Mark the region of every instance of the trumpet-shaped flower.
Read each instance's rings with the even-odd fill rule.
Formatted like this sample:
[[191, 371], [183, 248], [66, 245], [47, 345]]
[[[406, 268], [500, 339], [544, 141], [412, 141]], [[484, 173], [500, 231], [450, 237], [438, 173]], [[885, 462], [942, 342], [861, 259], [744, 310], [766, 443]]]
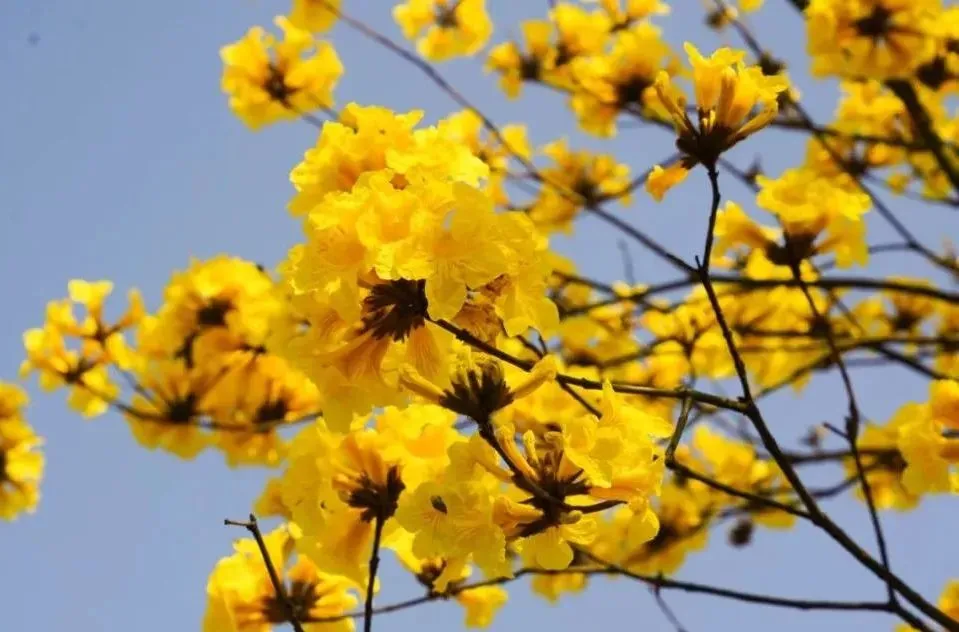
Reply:
[[[333, 103], [332, 91], [343, 72], [343, 67], [332, 45], [325, 42], [316, 42], [307, 31], [297, 28], [288, 18], [276, 17], [276, 24], [283, 32], [283, 39], [279, 41], [259, 27], [252, 28], [244, 38], [221, 49], [221, 56], [224, 66], [222, 89], [228, 95], [231, 110], [253, 130], [281, 120], [292, 120], [319, 108], [330, 108]], [[312, 16], [297, 13], [297, 22], [317, 26]]]
[[684, 156], [683, 161], [669, 170], [658, 171], [647, 182], [647, 190], [659, 199], [669, 186], [681, 180], [680, 169], [688, 170], [700, 163], [710, 169], [714, 169], [719, 156], [733, 146], [769, 124], [778, 112], [778, 95], [788, 88], [788, 82], [780, 75], [766, 76], [759, 66], [744, 66], [742, 52], [724, 48], [718, 50], [709, 57], [703, 57], [693, 44], [686, 43], [685, 47], [692, 65], [697, 117], [695, 124], [689, 117], [686, 106], [687, 100], [685, 94], [675, 86], [665, 71], [659, 73], [655, 82], [655, 89], [661, 104], [675, 128], [678, 136], [676, 144]]
[[455, 57], [473, 55], [485, 45], [492, 33], [493, 25], [486, 11], [485, 0], [408, 0], [393, 8], [393, 16], [402, 29], [405, 37], [409, 39], [416, 39], [417, 49], [422, 56], [433, 61], [444, 61]]
[[39, 485], [42, 478], [45, 463], [43, 454], [39, 450], [43, 442], [23, 418], [22, 409], [27, 403], [28, 399], [25, 392], [16, 385], [0, 382], [0, 519], [12, 520], [24, 512], [31, 513], [35, 511], [39, 500]]

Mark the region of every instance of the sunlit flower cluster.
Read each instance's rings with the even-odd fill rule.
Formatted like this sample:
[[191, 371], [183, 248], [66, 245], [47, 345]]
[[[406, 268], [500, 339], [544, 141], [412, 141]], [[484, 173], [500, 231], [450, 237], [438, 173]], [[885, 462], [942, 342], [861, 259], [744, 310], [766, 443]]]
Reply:
[[[840, 96], [830, 124], [813, 122], [780, 63], [752, 35], [741, 14], [761, 9], [762, 0], [719, 3], [706, 11], [709, 27], [743, 36], [750, 51], [724, 47], [706, 55], [690, 42], [683, 62], [660, 28], [671, 7], [662, 0], [552, 2], [482, 56], [484, 65], [511, 99], [532, 83], [560, 93], [579, 128], [596, 138], [542, 141], [524, 124], [498, 126], [426, 64], [479, 55], [494, 32], [485, 0], [407, 0], [392, 7], [392, 17], [408, 43], [378, 32], [337, 0], [293, 0], [276, 37], [258, 26], [222, 50], [222, 87], [233, 113], [253, 130], [282, 120], [306, 120], [314, 140], [291, 169], [288, 215], [301, 231], [275, 269], [225, 254], [191, 262], [172, 276], [152, 310], [135, 290], [118, 313], [107, 304], [112, 282], [71, 280], [66, 298], [49, 302], [42, 324], [25, 332], [22, 377], [36, 376], [42, 390], [65, 389], [69, 406], [87, 419], [112, 410], [123, 416], [139, 445], [187, 459], [215, 449], [229, 465], [273, 468], [252, 508], [259, 517], [281, 523], [260, 533], [256, 519], [240, 524], [253, 533], [213, 567], [207, 586], [205, 632], [267, 632], [289, 623], [312, 632], [353, 631], [381, 592], [380, 556], [399, 563], [421, 592], [412, 605], [443, 599], [459, 604], [467, 627], [488, 627], [508, 600], [507, 583], [531, 576], [533, 592], [552, 602], [585, 589], [601, 573], [650, 583], [655, 593], [721, 530], [736, 549], [808, 520], [821, 527], [832, 519], [816, 505], [844, 492], [879, 511], [915, 509], [927, 494], [959, 494], [959, 299], [940, 279], [959, 275], [959, 258], [950, 245], [935, 253], [900, 225], [875, 187], [952, 206], [959, 197], [959, 119], [947, 99], [959, 90], [959, 11], [934, 0], [812, 0], [795, 17], [807, 23], [814, 74], [840, 77]], [[884, 362], [929, 378], [927, 401], [906, 403], [883, 424], [857, 409], [850, 379], [846, 422], [788, 428], [788, 418], [766, 426], [763, 397], [784, 388], [800, 393], [819, 373], [846, 376], [854, 365]], [[350, 102], [334, 110], [333, 92], [345, 69], [331, 43], [315, 39], [338, 22], [422, 70], [462, 108], [443, 117]], [[43, 465], [40, 440], [23, 420], [24, 392], [0, 382], [0, 518], [9, 519], [36, 506]], [[659, 210], [711, 228], [703, 251], [701, 229], [677, 226], [682, 251], [658, 243], [649, 217], [622, 211], [640, 187], [659, 202], [698, 165], [710, 176], [701, 206]], [[581, 263], [558, 254], [585, 214], [600, 218], [632, 241], [622, 245], [623, 280], [594, 280], [592, 256], [611, 244], [590, 242]], [[778, 126], [807, 134], [791, 167], [740, 169], [736, 147], [757, 133], [775, 134]], [[865, 275], [873, 254], [899, 250], [924, 258], [943, 276]], [[644, 129], [618, 140], [646, 162], [637, 166], [595, 144], [624, 130], [627, 118]], [[871, 221], [881, 215], [904, 241], [875, 245]], [[843, 479], [829, 486], [813, 487], [803, 469], [821, 464]], [[674, 142], [673, 158], [647, 153], [646, 132]], [[954, 581], [939, 600], [943, 614], [955, 617], [959, 595]], [[650, 273], [650, 252], [676, 273], [663, 282]], [[646, 248], [634, 264], [630, 246]]]
[[877, 77], [881, 78], [909, 75], [935, 54], [936, 19], [941, 9], [941, 0], [812, 0], [806, 10], [808, 30], [808, 50], [813, 59], [813, 73], [834, 74], [856, 78]]
[[862, 217], [871, 206], [868, 196], [857, 190], [850, 191], [807, 169], [788, 170], [777, 179], [758, 177], [759, 192], [756, 198], [756, 204], [773, 215], [778, 224], [777, 229], [756, 224], [736, 203], [730, 203], [717, 216], [715, 235], [717, 239], [716, 255], [721, 256], [730, 251], [735, 251], [735, 259], [743, 262], [745, 273], [763, 275], [772, 266], [799, 267], [803, 262], [824, 254], [833, 254], [838, 266], [866, 265], [868, 257], [865, 239], [866, 227]]
[[40, 498], [39, 487], [42, 478], [45, 463], [43, 454], [38, 450], [43, 442], [26, 421], [23, 415], [23, 409], [27, 402], [27, 395], [20, 387], [0, 381], [0, 519], [12, 520], [24, 512], [33, 513], [36, 509]]
[[[130, 293], [130, 308], [115, 321], [104, 317], [104, 304], [113, 286], [108, 282], [70, 281], [70, 298], [49, 303], [46, 324], [23, 335], [28, 355], [23, 367], [24, 374], [38, 372], [42, 388], [70, 388], [69, 405], [88, 418], [101, 415], [112, 406], [123, 413], [136, 440], [149, 449], [162, 449], [189, 459], [210, 446], [220, 449], [230, 465], [278, 463], [286, 447], [275, 429], [282, 424], [311, 418], [319, 413], [319, 395], [316, 386], [265, 347], [272, 320], [279, 317], [286, 306], [267, 272], [253, 263], [223, 256], [206, 261], [194, 261], [189, 269], [174, 275], [165, 291], [163, 304], [155, 313], [147, 314], [138, 292]], [[133, 384], [128, 403], [124, 401], [123, 390]], [[79, 319], [74, 312], [81, 305], [86, 313]]]
[[443, 376], [453, 340], [445, 323], [458, 323], [481, 338], [521, 334], [532, 326], [545, 333], [557, 325], [556, 307], [544, 295], [548, 267], [544, 256], [546, 245], [527, 216], [515, 213], [495, 213], [492, 196], [478, 187], [490, 172], [490, 166], [442, 127], [414, 128], [422, 113], [395, 114], [384, 109], [350, 105], [345, 110], [344, 123], [326, 123], [316, 146], [293, 171], [292, 179], [298, 190], [290, 208], [305, 219], [306, 242], [293, 248], [283, 266], [296, 316], [289, 321], [285, 344], [288, 357], [311, 376], [332, 404], [325, 409], [327, 420], [340, 430], [349, 425], [352, 414], [366, 415], [373, 407], [396, 402], [397, 368], [406, 362], [431, 379]]
[[473, 55], [485, 45], [492, 33], [493, 26], [485, 8], [485, 0], [408, 0], [392, 9], [394, 17], [407, 39], [417, 39], [417, 51], [426, 58], [435, 61], [443, 61], [454, 57]]
[[684, 180], [690, 169], [699, 163], [713, 170], [721, 154], [770, 123], [778, 112], [778, 97], [789, 85], [782, 75], [766, 75], [760, 66], [745, 66], [743, 53], [726, 48], [719, 49], [706, 58], [691, 44], [687, 43], [686, 50], [693, 69], [692, 76], [696, 100], [696, 121], [691, 120], [686, 106], [688, 97], [673, 82], [667, 73], [661, 71], [656, 78], [655, 90], [677, 133], [677, 146], [683, 156], [682, 160], [666, 168], [655, 166], [647, 181], [647, 190], [656, 200], [661, 200], [668, 189]]
[[308, 31], [323, 29], [327, 18], [304, 6], [289, 19], [280, 16], [276, 20], [276, 26], [283, 31], [283, 38], [279, 40], [259, 27], [252, 28], [244, 38], [222, 49], [221, 56], [225, 67], [222, 79], [222, 89], [229, 97], [229, 106], [241, 120], [253, 129], [281, 120], [294, 120], [316, 109], [330, 108], [333, 104], [332, 92], [343, 72], [343, 67], [331, 43], [315, 41]]

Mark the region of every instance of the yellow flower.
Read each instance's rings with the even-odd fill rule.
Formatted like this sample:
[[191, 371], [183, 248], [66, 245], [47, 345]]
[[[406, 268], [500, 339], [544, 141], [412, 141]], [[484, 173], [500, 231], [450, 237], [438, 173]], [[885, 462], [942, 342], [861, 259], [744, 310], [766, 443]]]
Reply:
[[[69, 406], [88, 418], [100, 415], [107, 411], [111, 402], [115, 401], [119, 392], [118, 386], [110, 379], [105, 362], [107, 358], [104, 353], [97, 351], [90, 357], [67, 348], [64, 338], [56, 326], [48, 323], [42, 328], [29, 329], [23, 336], [26, 356], [19, 373], [24, 377], [36, 370], [39, 374], [39, 383], [42, 389], [51, 391], [66, 385], [71, 391], [68, 400]], [[89, 347], [81, 351], [88, 351]]]
[[505, 533], [508, 539], [516, 541], [526, 565], [552, 570], [561, 570], [566, 568], [573, 562], [573, 549], [571, 544], [586, 545], [592, 542], [596, 533], [596, 522], [594, 516], [584, 515], [578, 511], [567, 512], [562, 511], [551, 517], [545, 516], [541, 510], [526, 503], [519, 503], [506, 496], [500, 496], [494, 501], [493, 512], [494, 520]]
[[[283, 120], [292, 120], [319, 108], [330, 108], [333, 104], [332, 91], [343, 72], [343, 67], [333, 47], [328, 43], [315, 41], [308, 32], [296, 27], [287, 18], [277, 17], [274, 22], [283, 32], [283, 40], [279, 41], [259, 27], [252, 28], [242, 40], [222, 48], [220, 53], [224, 66], [222, 89], [228, 95], [231, 110], [252, 129]], [[308, 20], [305, 15], [298, 14], [297, 19]]]
[[[452, 336], [427, 319], [427, 304], [424, 281], [400, 280], [376, 283], [366, 290], [360, 303], [361, 311], [355, 321], [345, 321], [329, 311], [315, 308], [310, 310], [306, 327], [295, 344], [305, 350], [301, 357], [293, 347], [289, 352], [291, 361], [307, 373], [319, 387], [323, 397], [325, 418], [337, 429], [346, 430], [353, 414], [365, 415], [376, 405], [396, 404], [397, 398], [390, 384], [395, 384], [395, 367], [408, 363], [430, 378], [441, 376], [445, 370], [444, 362], [452, 342]], [[345, 408], [339, 409], [330, 406], [338, 403]]]
[[941, 594], [937, 604], [940, 609], [948, 616], [955, 620], [959, 621], [959, 580], [950, 580]]
[[916, 77], [922, 84], [940, 93], [955, 94], [959, 89], [959, 75], [956, 71], [959, 63], [959, 53], [955, 45], [959, 38], [959, 7], [952, 6], [944, 8], [937, 16], [935, 22], [935, 55], [916, 69]]
[[[913, 492], [903, 484], [903, 473], [907, 465], [898, 445], [901, 430], [921, 412], [921, 407], [916, 404], [906, 404], [883, 426], [869, 424], [864, 426], [857, 442], [866, 476], [875, 505], [881, 509], [895, 509], [901, 511], [912, 509], [918, 504], [919, 494]], [[859, 476], [854, 459], [850, 458], [843, 461], [844, 472], [850, 477]], [[861, 485], [857, 492], [857, 497], [864, 501]]]
[[558, 41], [556, 45], [558, 57], [556, 61], [557, 66], [568, 64], [577, 57], [599, 53], [607, 43], [612, 27], [610, 16], [602, 11], [587, 12], [584, 8], [571, 3], [563, 2], [550, 9], [550, 21], [555, 27]]
[[869, 197], [860, 190], [847, 190], [836, 182], [806, 169], [789, 169], [776, 179], [759, 176], [756, 183], [761, 187], [756, 199], [758, 205], [776, 215], [783, 228], [783, 243], [766, 246], [765, 253], [770, 261], [778, 265], [793, 265], [818, 254], [831, 253], [836, 256], [838, 266], [847, 267], [855, 264], [866, 265], [868, 256], [865, 241], [866, 227], [862, 217], [872, 207]]
[[[399, 141], [393, 145], [361, 149], [386, 166], [367, 172], [365, 159], [349, 170], [348, 192], [339, 192], [340, 184], [307, 179], [326, 172], [320, 161], [309, 159], [296, 179], [302, 177], [297, 209], [308, 210], [305, 243], [294, 246], [282, 268], [298, 317], [282, 352], [317, 384], [323, 395], [326, 416], [335, 427], [344, 428], [352, 414], [366, 414], [375, 406], [395, 404], [395, 367], [409, 362], [428, 379], [442, 379], [453, 337], [437, 321], [464, 319], [485, 330], [517, 335], [534, 326], [547, 335], [559, 319], [556, 308], [546, 295], [547, 245], [528, 218], [518, 213], [494, 213], [492, 199], [475, 185], [489, 168], [453, 136], [435, 128], [410, 131], [418, 116], [404, 119], [390, 113], [351, 108], [357, 121], [368, 120], [357, 127], [356, 137], [378, 137], [377, 130]], [[330, 166], [341, 165], [333, 152]]]
[[42, 478], [45, 464], [44, 457], [39, 449], [43, 442], [22, 417], [22, 408], [29, 402], [26, 394], [20, 387], [0, 381], [0, 519], [13, 520], [22, 512], [33, 513], [39, 501], [39, 485]]
[[[913, 293], [900, 292], [895, 290], [883, 290], [882, 295], [891, 308], [891, 312], [884, 308], [881, 315], [882, 321], [880, 335], [893, 335], [918, 336], [922, 334], [926, 324], [934, 317], [936, 301], [929, 297]], [[917, 288], [932, 287], [928, 280], [901, 276], [891, 276], [888, 280]]]
[[498, 586], [484, 586], [463, 590], [464, 585], [472, 574], [472, 570], [464, 557], [420, 557], [409, 548], [409, 538], [397, 538], [391, 547], [397, 555], [402, 565], [414, 575], [416, 579], [428, 592], [429, 596], [444, 598], [453, 597], [465, 610], [465, 627], [488, 627], [497, 612], [506, 602], [508, 598], [507, 592]]
[[260, 348], [264, 344], [271, 320], [278, 315], [281, 306], [275, 293], [273, 281], [263, 269], [251, 262], [221, 255], [207, 260], [193, 260], [186, 270], [174, 273], [164, 292], [164, 302], [154, 316], [146, 321], [138, 333], [139, 352], [150, 357], [163, 359], [180, 358], [189, 366], [211, 365], [227, 357], [226, 350], [240, 351]]
[[714, 256], [718, 259], [729, 250], [744, 246], [750, 251], [754, 249], [763, 250], [774, 246], [779, 233], [775, 229], [759, 225], [747, 215], [739, 205], [733, 202], [728, 202], [724, 207], [718, 211], [714, 233], [716, 240], [714, 248]]
[[408, 0], [393, 8], [393, 15], [407, 39], [417, 39], [417, 50], [424, 57], [433, 61], [444, 61], [455, 57], [475, 54], [485, 45], [492, 33], [493, 26], [485, 8], [485, 0]]
[[286, 444], [277, 432], [285, 423], [301, 421], [320, 414], [319, 392], [315, 385], [302, 374], [294, 370], [280, 357], [262, 354], [245, 366], [231, 372], [220, 379], [215, 389], [225, 394], [218, 396], [217, 410], [213, 412], [218, 429], [214, 437], [215, 445], [223, 451], [230, 466], [254, 464], [275, 465], [285, 456]]
[[[126, 334], [144, 321], [144, 310], [141, 297], [137, 291], [130, 291], [128, 309], [115, 321], [108, 321], [103, 314], [105, 300], [112, 290], [112, 283], [106, 281], [90, 282], [74, 278], [68, 285], [70, 298], [48, 302], [45, 322], [42, 327], [29, 330], [23, 336], [27, 356], [21, 367], [22, 377], [34, 371], [39, 373], [40, 386], [45, 390], [52, 390], [65, 385], [70, 386], [69, 405], [87, 418], [103, 414], [117, 398], [120, 389], [112, 381], [108, 369], [112, 365], [122, 370], [129, 370], [138, 362], [138, 356], [126, 342]], [[78, 304], [87, 312], [78, 320], [74, 310]]]
[[668, 15], [671, 8], [662, 0], [625, 0], [625, 8], [622, 0], [587, 0], [598, 3], [611, 18], [615, 28], [622, 28], [640, 20], [656, 15]]
[[455, 142], [457, 146], [466, 146], [474, 156], [483, 161], [489, 167], [488, 193], [496, 205], [505, 205], [510, 200], [503, 186], [509, 174], [508, 170], [510, 159], [516, 156], [527, 159], [533, 157], [527, 136], [526, 127], [522, 125], [504, 125], [499, 129], [503, 142], [493, 137], [481, 138], [483, 123], [479, 115], [471, 110], [465, 110], [453, 114], [440, 121], [437, 126], [440, 135], [448, 137]]
[[710, 511], [711, 495], [703, 485], [695, 481], [674, 481], [664, 487], [652, 516], [654, 528], [650, 524], [650, 512], [635, 513], [624, 509], [616, 514], [612, 525], [600, 533], [595, 551], [604, 559], [617, 561], [620, 565], [640, 573], [662, 573], [669, 576], [681, 567], [689, 553], [706, 547], [709, 532], [706, 518]]
[[[558, 574], [543, 574], [535, 575], [531, 581], [531, 589], [537, 594], [544, 597], [552, 603], [556, 603], [563, 593], [578, 593], [584, 591], [587, 585], [587, 578], [585, 574], [571, 572]], [[573, 566], [575, 564], [575, 556]]]
[[496, 46], [490, 51], [485, 68], [489, 72], [497, 72], [500, 76], [500, 86], [509, 98], [519, 97], [524, 81], [548, 81], [556, 64], [557, 50], [551, 46], [552, 26], [548, 21], [530, 20], [522, 22], [520, 26], [526, 51], [525, 53], [517, 42], [505, 42]]
[[953, 468], [959, 461], [959, 439], [947, 435], [945, 431], [954, 431], [959, 425], [959, 386], [953, 380], [938, 380], [931, 383], [929, 403], [921, 405], [908, 404], [901, 409], [894, 420], [898, 429], [898, 447], [907, 465], [902, 474], [902, 482], [906, 489], [917, 495], [924, 492], [959, 492], [959, 474]]
[[361, 106], [350, 102], [344, 107], [339, 121], [325, 123], [315, 146], [307, 151], [303, 160], [291, 171], [290, 178], [297, 192], [289, 204], [289, 211], [295, 215], [305, 215], [322, 203], [327, 194], [334, 192], [349, 192], [364, 173], [384, 169], [387, 165], [387, 153], [407, 150], [415, 144], [413, 129], [423, 114], [420, 110], [397, 115], [386, 108]]
[[291, 515], [290, 510], [283, 502], [283, 480], [279, 477], [274, 477], [267, 480], [262, 492], [253, 504], [253, 510], [254, 514], [260, 517], [280, 517], [286, 520], [291, 520]]
[[465, 607], [465, 626], [471, 628], [486, 628], [491, 624], [496, 613], [508, 601], [508, 592], [499, 586], [485, 586], [462, 591], [456, 594], [457, 602]]
[[684, 181], [690, 172], [689, 165], [683, 162], [677, 162], [664, 168], [659, 165], [655, 165], [647, 178], [645, 185], [646, 190], [654, 200], [658, 202], [662, 200], [667, 192], [674, 187]]
[[959, 382], [951, 380], [937, 380], [930, 385], [930, 413], [933, 421], [953, 430], [959, 430]]
[[644, 502], [658, 491], [663, 472], [662, 456], [651, 440], [652, 436], [661, 439], [671, 436], [674, 427], [668, 421], [633, 405], [615, 392], [608, 380], [604, 382], [600, 420], [579, 418], [579, 423], [569, 420], [564, 423], [563, 443], [564, 455], [581, 468], [590, 485], [589, 493], [599, 498], [636, 502]]
[[581, 127], [589, 132], [605, 138], [616, 134], [616, 118], [622, 110], [640, 114], [649, 114], [648, 107], [656, 97], [653, 85], [659, 70], [665, 67], [669, 73], [674, 72], [670, 49], [661, 38], [659, 29], [646, 22], [642, 22], [630, 28], [617, 33], [613, 46], [608, 54], [577, 58], [571, 65], [575, 82], [571, 105]]
[[186, 459], [191, 459], [208, 446], [210, 437], [203, 429], [204, 420], [210, 418], [217, 406], [215, 398], [218, 394], [215, 388], [218, 381], [218, 376], [200, 368], [190, 368], [180, 361], [169, 361], [150, 365], [137, 377], [143, 391], [134, 395], [130, 408], [125, 415], [135, 439], [149, 450], [161, 448]]
[[[695, 429], [692, 445], [705, 461], [707, 466], [703, 473], [708, 473], [714, 479], [735, 489], [760, 495], [767, 495], [770, 490], [786, 488], [787, 484], [778, 467], [773, 462], [758, 457], [753, 446], [730, 439], [713, 432], [706, 426], [700, 426]], [[752, 507], [746, 506], [757, 522], [776, 528], [790, 528], [795, 522], [795, 516], [778, 510], [761, 507]], [[741, 502], [734, 497], [723, 495], [722, 502], [742, 506]], [[776, 499], [788, 504], [790, 500], [788, 494], [782, 494]], [[693, 465], [694, 470], [702, 470], [701, 466]]]
[[[959, 338], [959, 306], [945, 302], [939, 302], [937, 306], [938, 317], [937, 321], [936, 334], [943, 338]], [[945, 375], [959, 375], [959, 348], [951, 348], [944, 346], [937, 352], [935, 368]]]
[[[729, 202], [717, 215], [715, 234], [717, 241], [713, 252], [715, 262], [721, 262], [727, 253], [734, 251], [735, 261], [746, 262], [750, 274], [761, 269], [757, 257], [763, 259], [767, 266], [784, 266], [789, 276], [793, 266], [806, 267], [808, 261], [817, 255], [834, 254], [839, 267], [866, 263], [868, 254], [865, 242], [865, 224], [860, 216], [871, 208], [868, 197], [859, 193], [847, 191], [831, 181], [808, 170], [789, 170], [776, 180], [760, 176], [756, 179], [761, 188], [757, 200], [760, 206], [776, 214], [780, 229], [757, 224], [737, 204]], [[818, 200], [830, 200], [824, 204]]]
[[291, 445], [287, 470], [283, 476], [282, 503], [291, 510], [293, 520], [302, 531], [302, 537], [297, 540], [297, 549], [323, 569], [344, 575], [360, 587], [368, 582], [367, 567], [377, 521], [383, 525], [383, 545], [387, 546], [396, 529], [395, 521], [391, 520], [405, 486], [401, 473], [403, 464], [387, 439], [372, 430], [358, 430], [345, 435], [333, 434], [320, 421], [300, 432]]
[[493, 504], [489, 490], [471, 481], [458, 481], [441, 484], [427, 481], [418, 486], [413, 492], [402, 496], [397, 513], [397, 522], [413, 535], [411, 553], [422, 558], [433, 557], [470, 558], [489, 576], [509, 575], [510, 570], [506, 555], [506, 541], [503, 531], [494, 523]]
[[[291, 620], [285, 604], [277, 594], [258, 546], [252, 539], [238, 541], [235, 545], [236, 552], [232, 556], [221, 559], [213, 569], [207, 584], [207, 606], [203, 621], [203, 632], [266, 632]], [[285, 595], [297, 620], [304, 623], [304, 629], [313, 632], [351, 632], [355, 629], [352, 619], [347, 617], [335, 622], [323, 623], [307, 623], [312, 619], [331, 618], [346, 614], [356, 606], [357, 600], [349, 591], [350, 585], [344, 578], [322, 572], [308, 559], [301, 556], [288, 568], [288, 563], [292, 552], [293, 542], [287, 528], [281, 527], [264, 536], [267, 553], [284, 587]]]
[[438, 406], [411, 403], [403, 407], [387, 407], [377, 414], [374, 426], [377, 432], [386, 438], [404, 463], [404, 482], [411, 490], [424, 481], [437, 480], [449, 465], [448, 451], [453, 444], [461, 442], [463, 438], [456, 428], [457, 416], [450, 411]]
[[[706, 59], [691, 43], [686, 43], [685, 48], [693, 68], [693, 80], [697, 104], [697, 123], [691, 121], [687, 112], [685, 95], [672, 82], [667, 72], [661, 70], [655, 81], [656, 92], [678, 135], [677, 146], [685, 156], [681, 166], [690, 169], [699, 162], [712, 170], [721, 154], [742, 140], [769, 124], [778, 112], [777, 96], [789, 87], [787, 81], [780, 75], [766, 76], [758, 66], [745, 67], [742, 60], [745, 53], [722, 47]], [[661, 197], [668, 186], [683, 179], [677, 174], [658, 174], [652, 185], [647, 180], [647, 187]], [[751, 114], [756, 107], [761, 108], [758, 114]]]
[[[715, 315], [704, 295], [699, 287], [687, 301], [670, 311], [649, 310], [642, 316], [642, 322], [655, 336], [666, 342], [656, 347], [656, 353], [665, 356], [672, 356], [672, 367], [668, 370], [677, 371], [682, 370], [684, 374], [690, 370], [699, 375], [711, 375], [717, 377], [729, 376], [733, 370], [733, 365], [722, 335], [717, 326]], [[718, 291], [722, 294], [721, 286]]]
[[288, 19], [293, 26], [313, 33], [324, 32], [330, 29], [337, 19], [337, 12], [340, 8], [341, 0], [294, 0]]
[[881, 79], [910, 75], [918, 66], [931, 58], [935, 51], [935, 21], [941, 5], [940, 0], [811, 0], [805, 12], [807, 21], [808, 51], [813, 58], [812, 72], [817, 75], [838, 75], [854, 78], [872, 77]]
[[413, 366], [404, 366], [400, 373], [400, 386], [429, 401], [471, 419], [481, 426], [488, 426], [496, 413], [510, 405], [515, 401], [532, 393], [543, 385], [555, 379], [557, 369], [555, 359], [548, 355], [534, 365], [528, 374], [517, 380], [514, 385], [507, 384], [500, 361], [482, 355], [466, 353], [458, 371], [451, 376], [449, 388], [443, 388], [426, 379]]
[[612, 155], [596, 154], [586, 151], [570, 151], [565, 138], [543, 146], [542, 152], [554, 162], [540, 172], [545, 182], [527, 215], [543, 230], [571, 232], [573, 221], [583, 208], [597, 203], [606, 197], [616, 197], [623, 205], [630, 202], [629, 179], [629, 167], [616, 161]]
[[472, 568], [468, 565], [466, 557], [420, 557], [414, 554], [411, 548], [412, 538], [406, 533], [395, 538], [391, 544], [391, 548], [397, 556], [400, 563], [415, 576], [416, 580], [432, 595], [447, 595], [456, 591], [472, 574]]

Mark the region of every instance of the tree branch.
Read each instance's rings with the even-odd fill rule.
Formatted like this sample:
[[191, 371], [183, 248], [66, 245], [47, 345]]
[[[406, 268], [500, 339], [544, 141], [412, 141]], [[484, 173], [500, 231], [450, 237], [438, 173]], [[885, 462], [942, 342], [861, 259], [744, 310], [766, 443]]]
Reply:
[[301, 622], [297, 618], [296, 611], [289, 599], [282, 582], [270, 557], [257, 522], [255, 515], [251, 513], [247, 522], [224, 519], [224, 524], [228, 526], [238, 526], [247, 529], [252, 535], [259, 549], [275, 592], [286, 613], [288, 621], [296, 632], [304, 632]]
[[373, 607], [375, 584], [380, 560], [379, 555], [383, 526], [384, 527], [385, 519], [381, 511], [378, 511], [375, 518], [374, 536], [371, 555], [368, 567], [368, 580], [364, 604], [364, 632], [371, 632], [374, 612]]

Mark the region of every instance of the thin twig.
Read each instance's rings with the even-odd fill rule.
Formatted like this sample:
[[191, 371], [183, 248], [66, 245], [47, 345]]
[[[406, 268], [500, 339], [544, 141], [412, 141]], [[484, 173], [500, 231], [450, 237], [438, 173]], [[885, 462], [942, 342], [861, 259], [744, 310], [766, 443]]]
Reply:
[[955, 193], [959, 194], [959, 171], [956, 166], [954, 157], [947, 155], [944, 141], [934, 128], [934, 124], [928, 112], [921, 102], [915, 89], [908, 80], [901, 79], [886, 80], [886, 85], [901, 101], [908, 112], [918, 134], [924, 142], [925, 146], [934, 156], [939, 166], [951, 184]]
[[[828, 316], [821, 313], [808, 287], [805, 283], [798, 263], [794, 261], [791, 265], [793, 276], [799, 283], [803, 294], [815, 321], [821, 324], [832, 360], [838, 368], [846, 395], [848, 404], [848, 412], [846, 420], [846, 432], [869, 515], [878, 547], [882, 565], [888, 572], [890, 568], [888, 549], [876, 507], [870, 483], [868, 482], [858, 448], [858, 438], [861, 421], [861, 415], [850, 375], [836, 341]], [[891, 583], [887, 582], [887, 597], [891, 604], [895, 602], [896, 596]]]
[[[644, 386], [616, 381], [611, 382], [613, 390], [619, 393], [681, 400], [688, 397], [697, 402], [743, 413], [743, 405], [737, 401], [712, 394], [686, 388], [668, 389]], [[433, 320], [435, 324], [454, 335], [460, 340], [487, 354], [528, 372], [532, 369], [533, 363], [519, 359], [478, 338], [469, 332], [445, 320]], [[604, 384], [599, 381], [562, 374], [555, 377], [557, 383], [593, 390], [602, 390]]]
[[364, 605], [364, 632], [371, 632], [374, 612], [373, 611], [373, 605], [375, 585], [380, 559], [379, 555], [383, 526], [384, 528], [385, 519], [381, 512], [377, 512], [375, 519], [374, 536], [368, 570], [368, 580]]
[[[447, 591], [419, 597], [374, 609], [373, 615], [400, 611], [427, 603], [445, 600], [473, 589], [511, 583], [525, 576], [535, 575], [548, 576], [574, 575], [597, 576], [623, 576], [662, 590], [675, 590], [696, 594], [705, 594], [745, 602], [806, 611], [862, 611], [889, 612], [889, 606], [886, 602], [864, 601], [844, 601], [801, 599], [782, 597], [745, 592], [721, 587], [632, 572], [618, 565], [606, 563], [586, 552], [600, 567], [572, 568], [560, 570], [533, 568], [518, 569], [511, 577], [500, 577], [452, 587]], [[362, 611], [331, 617], [309, 619], [310, 623], [326, 623], [349, 619], [357, 619], [365, 615]]]
[[271, 559], [257, 522], [255, 515], [251, 513], [247, 522], [225, 519], [224, 524], [228, 526], [238, 526], [247, 529], [252, 535], [259, 549], [275, 592], [278, 599], [286, 612], [287, 620], [296, 632], [303, 632], [303, 627], [297, 616], [296, 611], [286, 592], [282, 582]]
[[[959, 630], [959, 622], [954, 621], [865, 551], [842, 529], [823, 512], [783, 453], [778, 442], [772, 434], [753, 397], [744, 362], [733, 337], [732, 331], [727, 322], [710, 278], [697, 258], [701, 279], [730, 354], [743, 392], [741, 400], [746, 409], [745, 414], [754, 425], [765, 448], [779, 467], [787, 481], [793, 488], [809, 514], [811, 521], [826, 533], [852, 556], [875, 575], [889, 584], [916, 608], [949, 630]], [[887, 608], [903, 609], [898, 603], [887, 603]]]
[[715, 165], [707, 165], [707, 172], [710, 184], [710, 188], [712, 193], [712, 198], [707, 230], [705, 240], [702, 262], [702, 272], [708, 276], [710, 267], [713, 246], [715, 227], [719, 206], [721, 199], [720, 190], [718, 182], [719, 175]]

